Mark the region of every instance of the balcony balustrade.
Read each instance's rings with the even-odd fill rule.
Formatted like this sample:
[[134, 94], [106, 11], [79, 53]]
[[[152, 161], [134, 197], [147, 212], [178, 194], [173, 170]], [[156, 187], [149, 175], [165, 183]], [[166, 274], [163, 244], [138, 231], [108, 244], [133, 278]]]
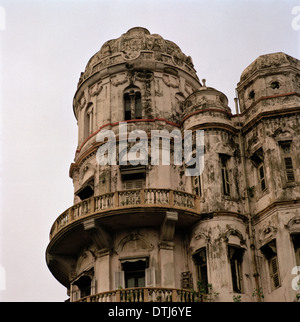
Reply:
[[162, 207], [188, 211], [196, 214], [200, 214], [200, 201], [198, 196], [185, 192], [167, 189], [154, 189], [139, 189], [114, 192], [92, 197], [82, 201], [72, 206], [65, 211], [57, 218], [52, 227], [50, 233], [50, 240], [62, 229], [75, 221], [93, 214], [101, 213], [105, 213], [106, 211], [130, 208], [151, 207]]
[[118, 290], [104, 292], [84, 297], [75, 302], [201, 302], [205, 301], [205, 296], [201, 295], [195, 291], [184, 289], [165, 288], [149, 287], [140, 287], [136, 288], [130, 288]]

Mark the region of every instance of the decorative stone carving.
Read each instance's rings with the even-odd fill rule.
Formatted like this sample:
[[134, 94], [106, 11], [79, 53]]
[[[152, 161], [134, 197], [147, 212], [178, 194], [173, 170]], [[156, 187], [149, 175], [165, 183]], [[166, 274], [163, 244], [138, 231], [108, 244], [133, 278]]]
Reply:
[[127, 250], [131, 252], [136, 252], [141, 251], [148, 252], [152, 250], [154, 248], [152, 244], [148, 244], [148, 243], [142, 235], [137, 233], [131, 233], [126, 236], [119, 242], [117, 248], [116, 246], [115, 251], [118, 255], [122, 252]]
[[259, 241], [260, 245], [263, 245], [267, 243], [273, 239], [275, 238], [277, 231], [277, 227], [276, 227], [269, 222], [264, 225], [263, 228], [260, 232], [259, 237]]
[[225, 242], [230, 243], [230, 237], [233, 236], [238, 238], [239, 240], [239, 244], [242, 246], [246, 245], [245, 244], [245, 240], [242, 234], [239, 230], [231, 228], [232, 229], [228, 229], [222, 236]]
[[116, 87], [120, 85], [122, 85], [128, 82], [129, 81], [128, 76], [128, 75], [124, 73], [122, 74], [118, 74], [114, 76], [110, 79], [111, 84]]
[[103, 82], [98, 82], [97, 84], [93, 85], [90, 87], [89, 86], [89, 91], [88, 89], [89, 94], [91, 97], [99, 95], [103, 88], [104, 87], [100, 84]]
[[300, 215], [296, 215], [296, 216], [289, 220], [289, 221], [285, 226], [289, 231], [291, 233], [297, 232], [297, 233], [299, 232], [300, 234]]
[[168, 87], [179, 88], [180, 83], [178, 78], [176, 77], [165, 74], [164, 73], [162, 80], [163, 78], [163, 81]]
[[193, 62], [190, 56], [186, 56], [176, 44], [168, 40], [163, 39], [159, 34], [151, 34], [146, 28], [137, 27], [129, 30], [119, 38], [108, 41], [101, 47], [100, 51], [95, 54], [90, 60], [87, 65], [84, 73], [81, 73], [78, 86], [87, 79], [90, 75], [95, 73], [106, 67], [120, 63], [123, 61], [132, 61], [136, 59], [151, 60], [155, 60], [178, 66], [183, 69], [189, 72], [195, 73]]

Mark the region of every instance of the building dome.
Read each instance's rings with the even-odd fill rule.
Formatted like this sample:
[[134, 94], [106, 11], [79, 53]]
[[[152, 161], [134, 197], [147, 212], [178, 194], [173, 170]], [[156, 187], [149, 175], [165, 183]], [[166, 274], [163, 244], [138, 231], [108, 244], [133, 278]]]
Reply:
[[266, 54], [260, 56], [249, 65], [242, 73], [240, 78], [240, 82], [242, 82], [255, 73], [256, 71], [261, 70], [273, 68], [275, 69], [280, 67], [293, 66], [299, 68], [300, 68], [299, 60], [296, 59], [282, 52], [278, 52], [276, 53]]
[[198, 79], [190, 56], [186, 56], [174, 42], [167, 40], [156, 34], [151, 34], [146, 28], [140, 27], [135, 27], [130, 29], [119, 38], [110, 40], [104, 43], [100, 50], [96, 54], [92, 56], [87, 65], [85, 71], [81, 74], [78, 86], [80, 86], [84, 81], [95, 73], [100, 71], [105, 68], [123, 63], [129, 63], [135, 61], [145, 61], [160, 62], [164, 65], [173, 66], [181, 69], [191, 74], [194, 78]]
[[231, 110], [228, 106], [228, 100], [227, 96], [223, 93], [212, 87], [205, 86], [205, 80], [203, 80], [204, 86], [201, 87], [187, 98], [185, 102], [185, 114], [193, 112], [197, 110], [216, 109], [226, 112], [227, 114], [231, 114]]

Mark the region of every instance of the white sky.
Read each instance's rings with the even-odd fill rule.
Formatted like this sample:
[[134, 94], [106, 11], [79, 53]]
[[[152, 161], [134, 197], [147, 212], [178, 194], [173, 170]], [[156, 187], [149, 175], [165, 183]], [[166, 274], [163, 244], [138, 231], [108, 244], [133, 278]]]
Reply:
[[[72, 101], [80, 74], [91, 56], [98, 51], [105, 41], [118, 37], [133, 26], [144, 26], [152, 33], [157, 33], [166, 39], [174, 41], [184, 53], [191, 56], [200, 79], [205, 78], [207, 86], [212, 86], [225, 93], [229, 99], [229, 105], [234, 110], [235, 89], [242, 71], [261, 54], [282, 51], [300, 60], [300, 30], [292, 29], [292, 21], [296, 16], [292, 14], [292, 9], [300, 4], [300, 0], [222, 0], [121, 0], [73, 0], [0, 0], [0, 122], [1, 127], [0, 202], [1, 210], [0, 225], [0, 301], [63, 301], [67, 298], [66, 289], [57, 282], [48, 269], [45, 262], [45, 250], [49, 241], [49, 233], [51, 226], [60, 213], [73, 204], [73, 186], [68, 174], [70, 164], [74, 158], [77, 141], [77, 125], [72, 109]], [[5, 279], [1, 275], [4, 267]]]

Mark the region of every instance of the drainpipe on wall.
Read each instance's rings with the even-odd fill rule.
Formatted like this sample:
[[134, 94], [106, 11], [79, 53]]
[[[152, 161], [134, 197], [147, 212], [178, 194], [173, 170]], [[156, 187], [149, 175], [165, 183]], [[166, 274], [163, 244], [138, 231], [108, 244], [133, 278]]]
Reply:
[[256, 288], [257, 292], [256, 292], [257, 301], [261, 303], [261, 296], [258, 290], [260, 289], [259, 276], [257, 265], [255, 250], [256, 250], [255, 244], [254, 231], [252, 223], [251, 207], [250, 200], [250, 196], [248, 180], [246, 167], [245, 160], [245, 151], [243, 138], [242, 133], [242, 129], [240, 126], [240, 117], [238, 105], [238, 97], [234, 98], [236, 110], [236, 114], [238, 115], [238, 120], [240, 129], [238, 133], [241, 154], [242, 170], [242, 174], [244, 181], [246, 189], [246, 211], [248, 215], [248, 223], [249, 231], [250, 245], [253, 268], [254, 273], [253, 274], [255, 281]]

